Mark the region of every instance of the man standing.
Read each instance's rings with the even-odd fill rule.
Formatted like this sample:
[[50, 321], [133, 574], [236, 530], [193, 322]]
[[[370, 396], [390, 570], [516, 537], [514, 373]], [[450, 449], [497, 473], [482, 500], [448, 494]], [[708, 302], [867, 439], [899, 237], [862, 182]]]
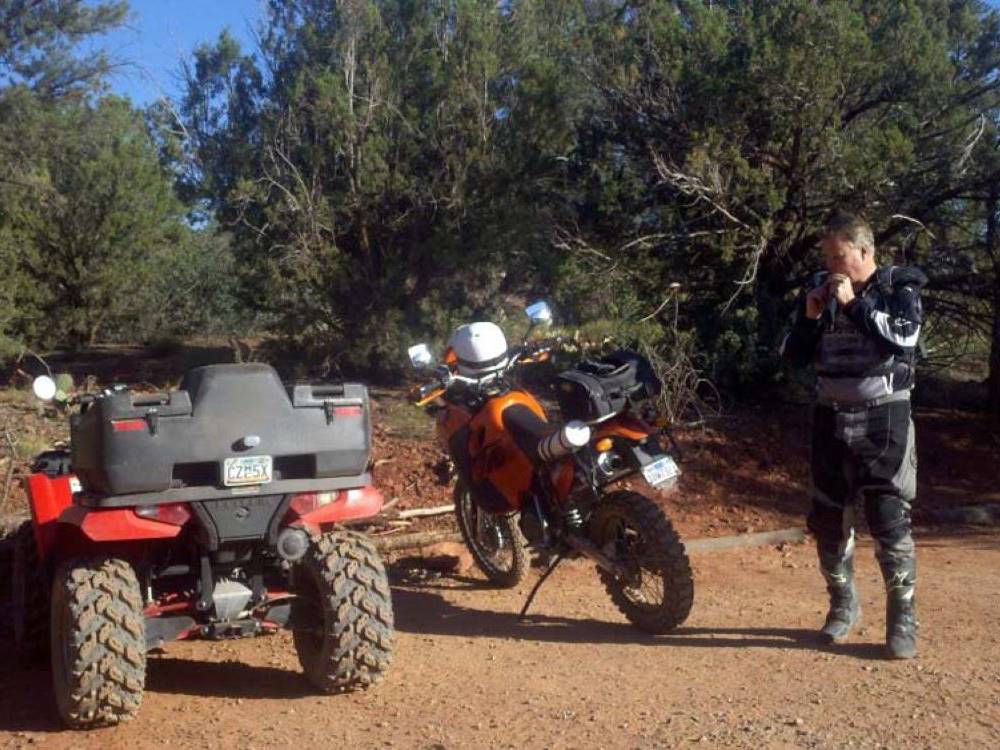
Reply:
[[827, 271], [816, 274], [800, 303], [793, 326], [782, 346], [782, 354], [798, 367], [813, 363], [818, 379], [813, 419], [811, 508], [807, 524], [817, 540], [819, 561], [830, 597], [830, 608], [821, 634], [831, 642], [842, 642], [860, 619], [861, 610], [854, 582], [854, 499], [861, 497], [887, 591], [886, 646], [892, 658], [908, 659], [915, 656], [917, 623], [914, 607], [916, 572], [914, 543], [911, 534], [911, 506], [916, 490], [916, 454], [909, 398], [914, 382], [914, 361], [921, 321], [920, 289], [927, 281], [923, 273], [914, 268], [876, 266], [873, 232], [864, 220], [848, 214], [835, 214], [826, 225], [821, 243]]

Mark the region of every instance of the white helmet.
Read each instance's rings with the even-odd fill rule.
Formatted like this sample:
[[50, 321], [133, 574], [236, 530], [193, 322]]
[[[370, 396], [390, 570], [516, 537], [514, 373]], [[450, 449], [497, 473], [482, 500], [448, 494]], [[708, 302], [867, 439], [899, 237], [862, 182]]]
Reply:
[[503, 331], [493, 322], [477, 322], [460, 326], [451, 337], [449, 344], [458, 359], [458, 373], [462, 376], [481, 379], [502, 372], [508, 363], [508, 347]]

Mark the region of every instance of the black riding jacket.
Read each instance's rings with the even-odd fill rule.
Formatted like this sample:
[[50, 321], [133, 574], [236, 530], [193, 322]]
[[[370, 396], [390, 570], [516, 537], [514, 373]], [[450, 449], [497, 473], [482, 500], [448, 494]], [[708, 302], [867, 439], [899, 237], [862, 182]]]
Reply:
[[800, 299], [793, 324], [782, 345], [782, 354], [795, 366], [805, 366], [812, 361], [817, 374], [817, 400], [833, 406], [875, 403], [888, 398], [904, 396], [914, 385], [914, 364], [922, 317], [920, 291], [928, 279], [918, 268], [891, 266], [877, 269], [850, 303], [832, 314], [829, 309], [817, 320], [807, 319], [805, 299], [808, 292], [827, 283], [828, 272], [815, 273]]

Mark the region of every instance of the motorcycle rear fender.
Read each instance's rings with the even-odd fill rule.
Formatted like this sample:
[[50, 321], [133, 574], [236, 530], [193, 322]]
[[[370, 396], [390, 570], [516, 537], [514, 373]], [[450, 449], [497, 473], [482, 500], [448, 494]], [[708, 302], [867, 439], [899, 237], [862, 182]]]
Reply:
[[594, 442], [603, 438], [621, 438], [636, 443], [641, 443], [657, 433], [656, 429], [644, 421], [628, 414], [623, 414], [600, 425], [593, 438]]

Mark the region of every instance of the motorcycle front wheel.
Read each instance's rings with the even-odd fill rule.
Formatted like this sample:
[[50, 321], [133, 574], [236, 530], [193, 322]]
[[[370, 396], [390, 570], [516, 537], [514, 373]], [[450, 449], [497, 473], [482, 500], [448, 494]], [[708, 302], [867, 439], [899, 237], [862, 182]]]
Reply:
[[476, 504], [468, 487], [460, 480], [455, 487], [454, 500], [457, 522], [464, 541], [477, 565], [491, 583], [500, 588], [512, 588], [524, 579], [528, 567], [525, 543], [518, 527], [515, 514], [494, 514], [483, 510]]
[[686, 621], [692, 607], [694, 591], [692, 571], [685, 547], [661, 508], [646, 496], [635, 492], [622, 491], [609, 494], [591, 515], [589, 530], [591, 541], [627, 571], [622, 577], [600, 569], [599, 574], [614, 604], [636, 628], [652, 634], [664, 634]]

